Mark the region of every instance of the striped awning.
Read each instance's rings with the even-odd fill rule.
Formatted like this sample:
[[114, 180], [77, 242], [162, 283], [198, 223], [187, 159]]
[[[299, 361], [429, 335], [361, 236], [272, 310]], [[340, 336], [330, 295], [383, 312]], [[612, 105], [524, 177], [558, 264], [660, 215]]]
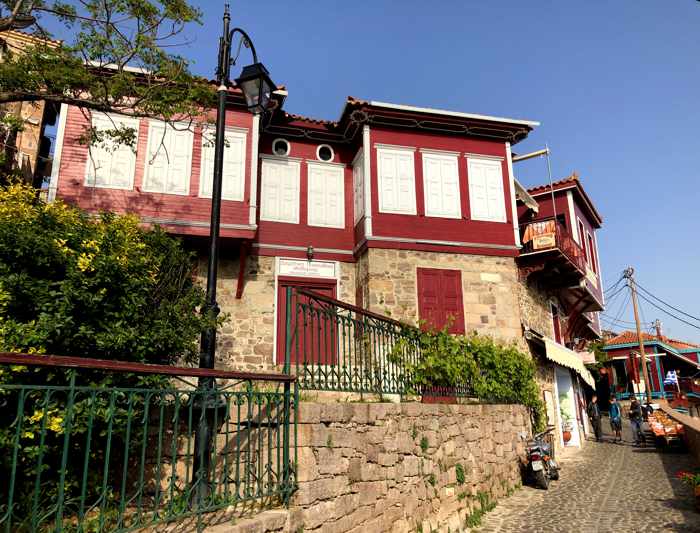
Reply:
[[559, 365], [575, 371], [590, 387], [595, 388], [595, 383], [592, 375], [585, 367], [582, 358], [578, 353], [563, 346], [550, 339], [545, 337], [544, 340], [546, 351], [546, 357], [551, 361]]

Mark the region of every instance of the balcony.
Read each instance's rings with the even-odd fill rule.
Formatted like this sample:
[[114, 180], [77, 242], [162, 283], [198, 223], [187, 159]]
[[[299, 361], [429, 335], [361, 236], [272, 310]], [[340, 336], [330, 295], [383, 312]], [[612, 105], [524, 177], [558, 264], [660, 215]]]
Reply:
[[518, 261], [521, 269], [521, 275], [526, 278], [535, 275], [539, 278], [564, 286], [580, 283], [586, 276], [586, 264], [583, 251], [573, 239], [565, 227], [554, 219], [546, 219], [527, 224], [523, 226], [522, 240], [523, 244]]
[[[584, 251], [575, 241], [564, 225], [553, 218], [549, 218], [528, 223], [522, 226], [522, 249], [517, 260], [521, 279], [536, 282], [544, 288], [559, 292], [561, 299], [567, 302], [570, 311], [582, 327], [595, 322], [594, 318], [583, 314], [602, 310], [600, 298], [596, 297], [591, 287], [589, 269], [586, 262]], [[594, 326], [591, 331], [594, 337], [599, 335]]]

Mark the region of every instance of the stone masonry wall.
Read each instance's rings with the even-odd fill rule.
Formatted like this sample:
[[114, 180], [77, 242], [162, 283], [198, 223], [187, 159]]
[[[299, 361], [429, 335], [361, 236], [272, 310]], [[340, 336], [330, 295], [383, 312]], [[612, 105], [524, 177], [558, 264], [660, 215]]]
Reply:
[[[385, 249], [369, 249], [360, 261], [366, 261], [368, 299], [365, 303], [369, 310], [413, 323], [418, 322], [417, 289], [417, 267], [456, 269], [461, 271], [466, 331], [476, 331], [507, 340], [522, 339], [518, 298], [518, 284], [516, 264], [514, 258]], [[360, 265], [357, 270], [363, 272], [366, 266]], [[358, 276], [358, 282], [364, 278]]]
[[[247, 258], [243, 294], [241, 299], [235, 299], [240, 262], [238, 258], [225, 258], [220, 261], [218, 274], [217, 299], [222, 312], [230, 315], [229, 319], [219, 330], [217, 337], [217, 368], [221, 368], [252, 371], [278, 371], [274, 358], [275, 332], [276, 327], [275, 318], [275, 257], [253, 255]], [[355, 303], [355, 263], [340, 263], [340, 280], [337, 294], [339, 299], [351, 303]], [[206, 257], [200, 257], [198, 267], [198, 280], [204, 287], [206, 283], [207, 261]]]
[[549, 295], [538, 287], [521, 280], [518, 284], [518, 295], [520, 311], [523, 325], [526, 326], [540, 334], [553, 339], [554, 335], [553, 323]]
[[496, 500], [521, 483], [520, 458], [524, 452], [524, 437], [530, 430], [526, 407], [511, 405], [433, 405], [417, 403], [390, 404], [384, 403], [342, 403], [322, 404], [302, 402], [299, 408], [298, 445], [298, 490], [293, 499], [292, 510], [301, 514], [299, 521], [305, 531], [370, 533], [388, 531], [457, 531], [462, 528], [468, 515], [477, 508], [480, 494]]

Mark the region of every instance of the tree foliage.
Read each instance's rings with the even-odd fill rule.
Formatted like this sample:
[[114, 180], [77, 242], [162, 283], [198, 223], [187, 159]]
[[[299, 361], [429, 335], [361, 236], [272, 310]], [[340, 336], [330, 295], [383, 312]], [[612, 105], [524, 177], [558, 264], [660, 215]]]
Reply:
[[80, 210], [59, 202], [47, 203], [37, 199], [30, 188], [17, 185], [0, 190], [0, 350], [48, 353], [167, 364], [194, 357], [196, 350], [196, 339], [209, 322], [196, 311], [204, 301], [203, 289], [193, 281], [192, 255], [183, 250], [179, 242], [158, 229], [148, 231], [140, 228], [137, 217], [104, 214], [95, 220]]
[[[7, 57], [0, 65], [0, 104], [21, 101], [41, 101], [74, 104], [89, 110], [118, 113], [139, 117], [151, 117], [168, 121], [193, 119], [213, 104], [214, 92], [208, 81], [192, 75], [187, 59], [168, 51], [181, 44], [186, 26], [201, 22], [201, 12], [184, 0], [82, 0], [66, 2], [58, 0], [0, 0], [0, 30], [15, 27], [23, 20], [33, 21], [26, 30], [40, 38], [36, 44], [27, 48], [7, 50]], [[61, 27], [60, 35], [55, 36], [47, 29], [48, 25]], [[123, 141], [124, 131], [114, 136]], [[60, 37], [60, 44], [48, 39]]]

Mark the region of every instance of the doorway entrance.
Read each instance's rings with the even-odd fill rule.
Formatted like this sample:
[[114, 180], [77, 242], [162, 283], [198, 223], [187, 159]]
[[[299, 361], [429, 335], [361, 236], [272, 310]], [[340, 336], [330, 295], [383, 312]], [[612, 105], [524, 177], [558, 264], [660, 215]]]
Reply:
[[[325, 314], [304, 312], [296, 304], [301, 303], [309, 303], [309, 297], [292, 290], [291, 310], [297, 314], [292, 319], [292, 328], [296, 327], [297, 338], [293, 338], [290, 357], [291, 364], [312, 364], [321, 365], [334, 364], [337, 360], [337, 327], [333, 320]], [[287, 288], [304, 289], [335, 299], [337, 283], [335, 279], [316, 279], [281, 276], [278, 278], [277, 299], [277, 337], [276, 356], [277, 364], [284, 364], [286, 349], [287, 334], [286, 330], [287, 320]]]

